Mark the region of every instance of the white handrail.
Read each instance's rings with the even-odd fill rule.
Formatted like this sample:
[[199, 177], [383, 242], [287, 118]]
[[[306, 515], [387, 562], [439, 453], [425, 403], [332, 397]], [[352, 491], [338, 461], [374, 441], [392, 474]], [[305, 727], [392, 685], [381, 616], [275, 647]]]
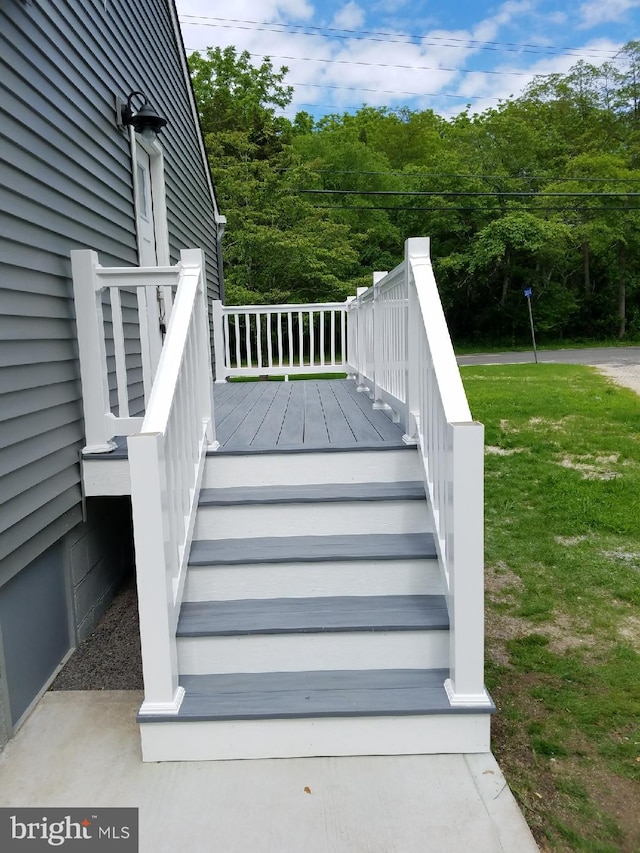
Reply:
[[207, 448], [216, 448], [212, 402], [211, 369], [203, 259], [201, 250], [182, 251], [178, 285], [171, 318], [144, 420], [140, 432], [129, 437], [128, 441], [144, 683], [145, 695], [140, 714], [177, 713], [185, 692], [178, 684], [177, 652], [175, 635]]
[[346, 371], [346, 304], [337, 302], [299, 304], [226, 306], [214, 300], [213, 307], [214, 344], [216, 355], [216, 382], [225, 381], [227, 377], [244, 376], [285, 376], [299, 374], [342, 373]]
[[[130, 416], [130, 396], [135, 385], [142, 383], [142, 404], [138, 409], [145, 410], [162, 349], [162, 336], [160, 328], [159, 296], [167, 315], [163, 322], [168, 322], [171, 309], [170, 295], [178, 280], [179, 265], [171, 267], [101, 267], [96, 252], [88, 250], [73, 250], [71, 256], [85, 427], [85, 454], [105, 452], [114, 449], [113, 437], [120, 435], [129, 435], [141, 428], [142, 416]], [[108, 351], [113, 346], [115, 391], [113, 404], [109, 386]], [[110, 336], [105, 330], [104, 303], [111, 307]], [[130, 293], [126, 320], [122, 295], [125, 291]], [[139, 357], [140, 367], [131, 371], [131, 360]]]
[[406, 442], [417, 444], [440, 563], [446, 590], [450, 621], [450, 676], [445, 685], [452, 705], [485, 706], [491, 703], [484, 688], [483, 539], [483, 469], [484, 433], [482, 425], [472, 420], [431, 265], [428, 238], [412, 238], [406, 242], [404, 262], [388, 274], [376, 274], [373, 286], [348, 302], [349, 359], [348, 370], [357, 376], [359, 390], [367, 391], [378, 408], [388, 408], [404, 429]]

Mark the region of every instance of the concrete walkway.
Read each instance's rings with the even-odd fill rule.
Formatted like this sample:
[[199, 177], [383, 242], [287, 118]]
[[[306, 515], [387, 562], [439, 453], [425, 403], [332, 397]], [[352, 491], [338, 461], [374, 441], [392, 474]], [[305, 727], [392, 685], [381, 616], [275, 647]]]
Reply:
[[29, 719], [0, 756], [0, 806], [89, 807], [131, 806], [139, 808], [141, 852], [189, 851], [193, 853], [434, 853], [533, 853], [538, 849], [492, 755], [337, 758], [150, 764], [141, 763], [138, 731], [134, 719], [142, 695], [135, 691], [47, 692]]

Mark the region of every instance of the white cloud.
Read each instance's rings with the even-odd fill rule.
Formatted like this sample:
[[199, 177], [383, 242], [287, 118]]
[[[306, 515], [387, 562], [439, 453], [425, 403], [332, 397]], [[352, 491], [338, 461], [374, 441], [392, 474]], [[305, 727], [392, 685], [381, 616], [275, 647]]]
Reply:
[[332, 27], [339, 29], [352, 30], [363, 25], [365, 20], [365, 11], [355, 2], [352, 1], [348, 3], [337, 12], [332, 22]]
[[627, 12], [632, 9], [640, 7], [640, 0], [605, 0], [589, 0], [580, 6], [579, 10], [581, 21], [579, 25], [579, 29], [588, 29], [599, 25], [623, 20]]
[[[265, 54], [271, 57], [274, 68], [289, 67], [286, 82], [295, 86], [294, 101], [286, 113], [291, 117], [302, 108], [317, 115], [356, 109], [363, 104], [390, 107], [408, 105], [414, 109], [432, 108], [446, 116], [457, 114], [468, 101], [476, 113], [495, 106], [499, 100], [519, 95], [536, 74], [564, 73], [582, 57], [596, 63], [608, 59], [622, 46], [611, 39], [591, 42], [569, 53], [522, 49], [511, 43], [505, 51], [485, 50], [479, 42], [523, 42], [549, 45], [579, 43], [576, 37], [561, 31], [562, 10], [555, 14], [556, 25], [549, 27], [549, 16], [543, 18], [535, 0], [508, 0], [484, 18], [459, 18], [463, 26], [448, 29], [438, 28], [424, 18], [401, 16], [402, 3], [391, 10], [395, 26], [385, 17], [376, 17], [374, 12], [387, 0], [361, 6], [356, 0], [343, 1], [331, 25], [361, 31], [366, 10], [367, 29], [389, 33], [384, 39], [359, 36], [338, 38], [329, 32], [313, 29], [305, 34], [304, 25], [327, 26], [328, 18], [322, 18], [323, 3], [317, 0], [236, 0], [228, 20], [209, 17], [210, 26], [189, 24], [183, 27], [186, 47], [194, 49], [230, 45], [253, 54], [256, 65]], [[211, 0], [178, 0], [179, 15], [213, 15]], [[413, 3], [411, 13], [424, 11], [427, 3]], [[410, 32], [426, 34], [420, 41], [405, 35]], [[609, 0], [619, 4], [630, 0]], [[268, 21], [272, 24], [249, 23]]]

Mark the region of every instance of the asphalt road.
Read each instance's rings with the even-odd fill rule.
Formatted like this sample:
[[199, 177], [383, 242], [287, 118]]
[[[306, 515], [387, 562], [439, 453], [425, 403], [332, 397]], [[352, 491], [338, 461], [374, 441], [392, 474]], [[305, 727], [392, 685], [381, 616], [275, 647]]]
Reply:
[[[623, 347], [545, 350], [538, 350], [538, 362], [585, 364], [590, 365], [633, 366], [640, 366], [640, 346]], [[457, 356], [457, 361], [460, 366], [474, 365], [530, 363], [534, 361], [533, 351], [521, 352], [487, 353]]]

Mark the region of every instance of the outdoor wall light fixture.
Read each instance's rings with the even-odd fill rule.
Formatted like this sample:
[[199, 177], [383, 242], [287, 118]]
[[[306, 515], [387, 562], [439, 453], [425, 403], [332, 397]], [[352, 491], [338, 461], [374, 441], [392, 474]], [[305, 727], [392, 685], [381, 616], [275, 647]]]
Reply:
[[[154, 139], [168, 123], [166, 119], [158, 114], [149, 102], [147, 97], [142, 92], [136, 91], [129, 94], [126, 104], [116, 96], [116, 120], [118, 127], [133, 126], [136, 132], [148, 138]], [[134, 111], [133, 103], [134, 99], [142, 99], [142, 105]]]

